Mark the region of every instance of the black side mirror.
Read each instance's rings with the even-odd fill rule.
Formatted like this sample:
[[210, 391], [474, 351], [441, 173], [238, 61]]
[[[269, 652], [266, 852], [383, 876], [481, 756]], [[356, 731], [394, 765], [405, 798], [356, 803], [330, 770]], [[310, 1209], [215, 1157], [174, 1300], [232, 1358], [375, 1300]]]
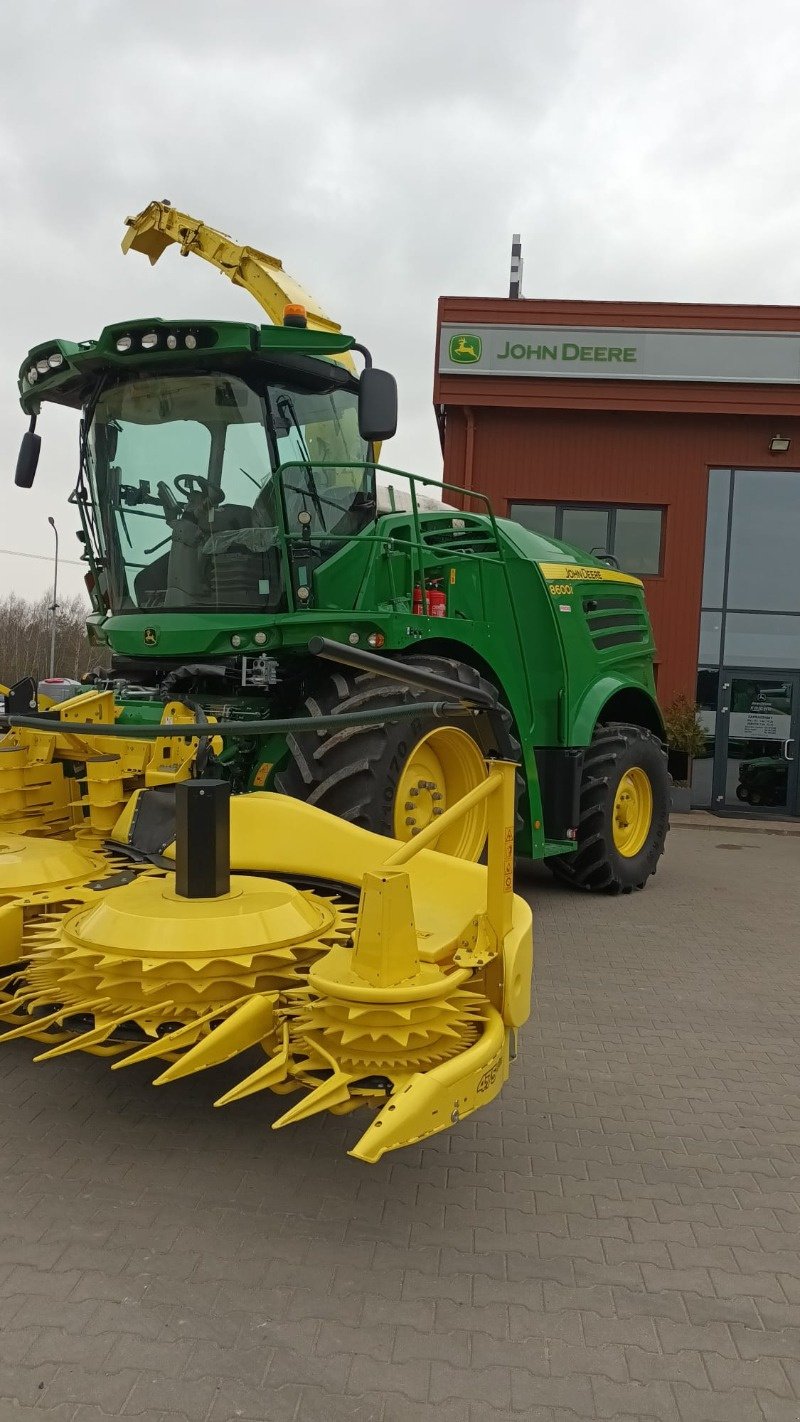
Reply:
[[398, 414], [397, 385], [394, 376], [388, 372], [371, 366], [364, 369], [360, 377], [358, 415], [360, 437], [367, 442], [381, 442], [392, 437], [396, 433]]
[[41, 443], [41, 436], [29, 429], [23, 436], [16, 466], [15, 477], [15, 486], [23, 488], [30, 488], [33, 484], [39, 458]]

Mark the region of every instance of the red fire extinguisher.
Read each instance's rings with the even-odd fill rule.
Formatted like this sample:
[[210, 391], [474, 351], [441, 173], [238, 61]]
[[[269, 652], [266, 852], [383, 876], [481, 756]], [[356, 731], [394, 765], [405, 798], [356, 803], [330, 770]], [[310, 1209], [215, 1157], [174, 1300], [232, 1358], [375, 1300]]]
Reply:
[[[446, 594], [439, 585], [431, 585], [425, 584], [425, 601], [427, 605], [427, 615], [433, 617], [446, 617]], [[412, 614], [416, 616], [425, 615], [421, 585], [416, 585], [413, 590]]]

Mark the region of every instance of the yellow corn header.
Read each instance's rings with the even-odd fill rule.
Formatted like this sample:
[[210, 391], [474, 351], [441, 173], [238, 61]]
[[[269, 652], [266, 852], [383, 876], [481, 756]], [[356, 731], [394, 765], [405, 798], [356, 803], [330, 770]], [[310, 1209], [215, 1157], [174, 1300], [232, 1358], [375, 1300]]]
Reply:
[[[530, 908], [513, 893], [514, 765], [487, 760], [485, 780], [407, 844], [386, 839], [281, 794], [251, 793], [231, 798], [225, 782], [195, 778], [199, 739], [190, 709], [173, 701], [147, 739], [126, 736], [110, 692], [90, 692], [54, 709], [34, 725], [17, 725], [0, 742], [0, 1020], [6, 1027], [0, 1042], [25, 1037], [40, 1044], [39, 1062], [80, 1050], [112, 1058], [112, 1069], [154, 1060], [157, 1086], [234, 1059], [241, 1061], [242, 1079], [213, 1104], [226, 1106], [256, 1092], [299, 1093], [299, 1099], [273, 1124], [278, 1128], [324, 1110], [339, 1114], [370, 1106], [373, 1120], [350, 1153], [367, 1162], [451, 1126], [497, 1095], [508, 1075], [511, 1041], [531, 1010], [532, 929]], [[487, 863], [470, 863], [430, 848], [437, 837], [483, 802], [488, 816]]]

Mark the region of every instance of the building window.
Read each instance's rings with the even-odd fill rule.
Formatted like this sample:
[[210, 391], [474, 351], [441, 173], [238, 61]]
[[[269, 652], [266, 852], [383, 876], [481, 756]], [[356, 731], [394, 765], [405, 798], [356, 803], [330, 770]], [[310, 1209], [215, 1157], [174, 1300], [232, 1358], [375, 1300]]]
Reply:
[[800, 473], [781, 470], [735, 470], [711, 469], [709, 475], [705, 554], [700, 637], [700, 666], [708, 667], [728, 666], [797, 670], [800, 666], [800, 564], [796, 552], [796, 531], [800, 522]]
[[663, 508], [650, 506], [595, 505], [571, 503], [516, 502], [509, 504], [509, 517], [532, 531], [561, 540], [587, 552], [611, 554], [625, 571], [641, 575], [657, 575], [661, 572]]

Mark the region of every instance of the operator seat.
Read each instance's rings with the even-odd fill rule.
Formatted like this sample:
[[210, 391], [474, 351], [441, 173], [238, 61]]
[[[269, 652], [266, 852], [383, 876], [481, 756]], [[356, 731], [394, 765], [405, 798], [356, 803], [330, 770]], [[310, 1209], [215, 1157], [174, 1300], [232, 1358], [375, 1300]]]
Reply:
[[164, 607], [176, 606], [183, 607], [208, 604], [210, 589], [202, 575], [200, 553], [204, 535], [193, 517], [184, 515], [175, 520], [172, 526], [172, 538], [169, 556]]
[[207, 584], [217, 606], [264, 608], [265, 602], [269, 608], [278, 607], [281, 597], [280, 557], [270, 529], [254, 522], [254, 511], [243, 505], [221, 505], [215, 510], [211, 533], [205, 541], [202, 552]]
[[165, 553], [148, 565], [140, 569], [133, 579], [133, 587], [136, 606], [140, 608], [150, 608], [164, 605], [168, 576], [169, 554]]

